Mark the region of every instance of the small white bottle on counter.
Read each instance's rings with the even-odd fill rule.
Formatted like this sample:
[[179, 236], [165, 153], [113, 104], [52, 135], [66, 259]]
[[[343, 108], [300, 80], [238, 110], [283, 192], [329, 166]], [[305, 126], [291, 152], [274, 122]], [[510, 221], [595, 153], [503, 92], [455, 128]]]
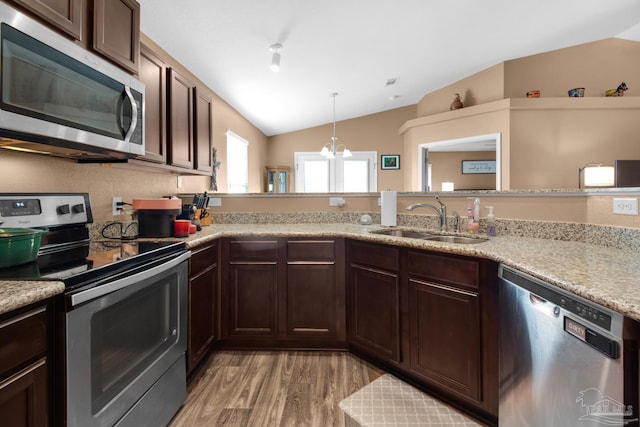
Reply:
[[496, 232], [495, 217], [493, 211], [493, 206], [486, 206], [486, 208], [490, 210], [487, 216], [487, 235], [490, 236], [496, 236]]

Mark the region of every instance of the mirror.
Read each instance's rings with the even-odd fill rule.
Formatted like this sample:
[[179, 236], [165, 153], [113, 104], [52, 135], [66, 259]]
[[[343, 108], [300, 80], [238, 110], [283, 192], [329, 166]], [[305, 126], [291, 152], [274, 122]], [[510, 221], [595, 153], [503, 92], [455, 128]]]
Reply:
[[453, 139], [419, 144], [421, 156], [419, 163], [419, 184], [422, 191], [450, 191], [497, 190], [501, 190], [501, 162], [495, 160], [500, 159], [501, 137], [499, 133]]

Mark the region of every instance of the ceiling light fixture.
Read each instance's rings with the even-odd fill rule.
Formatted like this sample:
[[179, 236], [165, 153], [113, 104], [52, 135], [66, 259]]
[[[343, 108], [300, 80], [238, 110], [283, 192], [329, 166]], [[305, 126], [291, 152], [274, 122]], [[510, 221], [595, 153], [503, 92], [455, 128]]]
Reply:
[[270, 46], [269, 49], [273, 54], [272, 57], [272, 62], [270, 68], [273, 72], [278, 72], [280, 69], [280, 50], [282, 49], [282, 45], [278, 43], [277, 43]]
[[342, 156], [344, 158], [351, 157], [352, 155], [351, 151], [343, 144], [337, 145], [336, 126], [335, 99], [338, 93], [333, 93], [329, 96], [333, 96], [333, 135], [331, 138], [331, 143], [326, 143], [322, 148], [320, 154], [325, 157], [329, 159], [335, 159], [337, 154], [341, 154], [337, 151], [340, 147], [343, 147]]

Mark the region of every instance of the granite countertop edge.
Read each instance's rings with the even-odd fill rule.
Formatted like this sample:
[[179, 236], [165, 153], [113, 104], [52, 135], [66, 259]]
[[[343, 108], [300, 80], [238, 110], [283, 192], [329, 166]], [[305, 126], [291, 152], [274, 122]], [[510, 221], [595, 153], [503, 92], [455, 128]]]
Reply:
[[[376, 225], [342, 224], [329, 223], [325, 224], [212, 224], [183, 240], [188, 250], [222, 237], [304, 237], [329, 238], [333, 237], [352, 238], [367, 241], [488, 259], [503, 264], [616, 311], [640, 322], [640, 257], [637, 252], [577, 242], [521, 237], [492, 237], [486, 242], [468, 245], [445, 243], [371, 233], [386, 227]], [[53, 296], [64, 291], [64, 283], [56, 281], [0, 281], [0, 314], [10, 311]], [[411, 227], [395, 227], [405, 229]], [[433, 230], [425, 230], [436, 234]]]

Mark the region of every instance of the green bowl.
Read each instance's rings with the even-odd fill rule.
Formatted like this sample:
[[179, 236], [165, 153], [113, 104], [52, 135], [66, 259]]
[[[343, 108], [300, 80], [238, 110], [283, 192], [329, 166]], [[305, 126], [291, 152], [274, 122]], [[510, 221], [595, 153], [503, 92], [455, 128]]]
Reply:
[[0, 268], [6, 268], [34, 261], [37, 257], [42, 235], [49, 231], [46, 229], [22, 228], [0, 228]]

